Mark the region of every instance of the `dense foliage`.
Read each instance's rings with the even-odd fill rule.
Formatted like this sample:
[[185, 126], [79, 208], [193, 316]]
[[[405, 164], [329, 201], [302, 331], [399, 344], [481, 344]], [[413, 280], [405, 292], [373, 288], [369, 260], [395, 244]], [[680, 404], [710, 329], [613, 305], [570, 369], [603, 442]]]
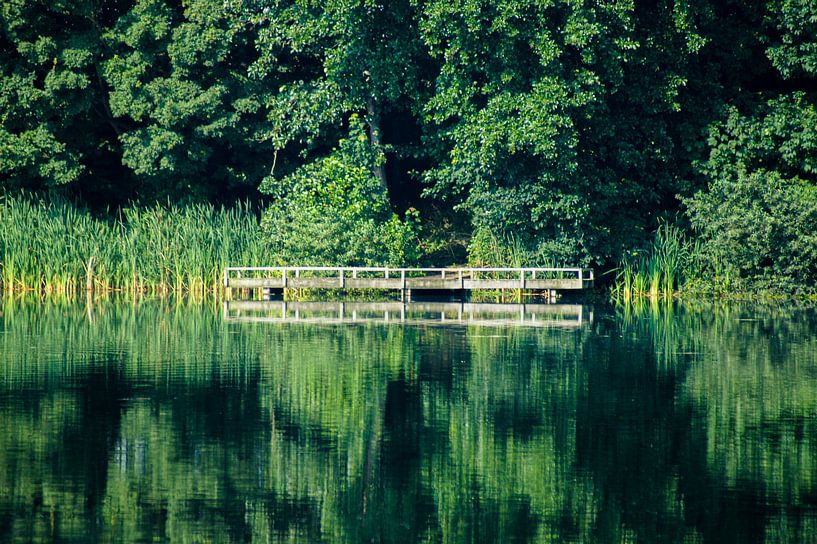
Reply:
[[352, 116], [349, 138], [341, 140], [336, 150], [281, 179], [269, 178], [260, 186], [262, 190], [277, 197], [266, 212], [262, 221], [262, 228], [273, 256], [279, 264], [296, 263], [307, 265], [331, 265], [336, 263], [369, 266], [383, 263], [396, 266], [414, 264], [418, 258], [418, 238], [413, 213], [407, 213], [406, 220], [402, 222], [390, 209], [386, 191], [373, 172], [382, 158], [371, 150], [365, 130], [360, 120]]
[[249, 197], [271, 205], [263, 224], [280, 262], [364, 263], [426, 260], [453, 261], [485, 260], [485, 241], [511, 244], [492, 253], [527, 262], [613, 266], [623, 255], [648, 246], [658, 226], [667, 220], [687, 230], [707, 248], [705, 275], [728, 273], [749, 282], [781, 276], [789, 286], [812, 281], [815, 241], [801, 230], [812, 220], [817, 152], [817, 6], [806, 0], [567, 1], [499, 0], [226, 0], [85, 0], [46, 3], [14, 0], [0, 7], [0, 181], [3, 189], [57, 192], [99, 209], [155, 201], [231, 203]]

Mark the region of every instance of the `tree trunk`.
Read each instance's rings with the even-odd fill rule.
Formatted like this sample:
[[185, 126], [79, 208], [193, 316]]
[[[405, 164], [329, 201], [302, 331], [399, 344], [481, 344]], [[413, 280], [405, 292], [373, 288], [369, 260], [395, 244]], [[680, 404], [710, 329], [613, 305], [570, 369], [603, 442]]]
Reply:
[[[382, 151], [380, 120], [380, 113], [379, 108], [376, 104], [374, 98], [370, 96], [367, 101], [367, 114], [370, 133], [370, 142], [373, 148], [379, 151]], [[388, 189], [385, 169], [385, 165], [382, 163], [374, 167], [373, 173], [377, 178], [383, 190], [388, 194]]]

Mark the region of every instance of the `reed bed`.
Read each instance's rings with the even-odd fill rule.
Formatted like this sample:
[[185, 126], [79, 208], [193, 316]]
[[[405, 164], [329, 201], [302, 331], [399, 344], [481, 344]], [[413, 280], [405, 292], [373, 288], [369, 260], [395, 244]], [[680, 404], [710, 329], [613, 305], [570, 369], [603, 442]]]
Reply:
[[0, 199], [0, 284], [5, 293], [31, 291], [43, 294], [73, 295], [81, 291], [115, 291], [160, 294], [204, 294], [220, 292], [222, 269], [231, 263], [251, 264], [263, 261], [265, 257], [256, 215], [246, 203], [229, 209], [206, 205], [133, 207], [117, 210], [112, 216], [98, 217], [67, 202], [50, 202], [6, 195]]
[[620, 263], [612, 290], [612, 296], [615, 301], [627, 303], [641, 298], [658, 299], [669, 299], [676, 296], [690, 272], [692, 265], [697, 262], [699, 251], [696, 245], [689, 241], [681, 229], [664, 222], [658, 228], [651, 246], [645, 251], [625, 256]]

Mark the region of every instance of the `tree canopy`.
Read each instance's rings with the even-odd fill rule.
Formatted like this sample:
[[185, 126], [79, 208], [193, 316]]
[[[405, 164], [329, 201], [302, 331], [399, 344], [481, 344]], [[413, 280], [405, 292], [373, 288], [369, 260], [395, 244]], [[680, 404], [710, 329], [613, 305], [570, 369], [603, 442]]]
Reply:
[[[13, 0], [0, 7], [0, 181], [4, 189], [63, 193], [99, 208], [157, 201], [232, 203], [243, 198], [265, 202], [276, 217], [295, 217], [304, 206], [297, 200], [314, 189], [336, 203], [363, 198], [375, 224], [418, 216], [425, 235], [439, 237], [425, 247], [441, 246], [440, 230], [480, 255], [479, 240], [513, 240], [528, 261], [596, 265], [613, 264], [623, 252], [642, 247], [662, 220], [690, 226], [703, 241], [717, 240], [716, 223], [740, 244], [747, 237], [724, 218], [739, 217], [750, 203], [737, 197], [749, 182], [811, 208], [815, 182], [815, 105], [817, 98], [817, 6], [806, 0], [775, 0], [763, 3], [740, 0], [615, 1], [567, 0], [190, 0], [85, 0], [47, 3]], [[428, 259], [464, 260], [466, 254], [452, 250]], [[746, 262], [733, 262], [733, 269], [749, 275]], [[334, 198], [330, 191], [342, 191], [358, 196]], [[722, 212], [725, 222], [708, 221]]]

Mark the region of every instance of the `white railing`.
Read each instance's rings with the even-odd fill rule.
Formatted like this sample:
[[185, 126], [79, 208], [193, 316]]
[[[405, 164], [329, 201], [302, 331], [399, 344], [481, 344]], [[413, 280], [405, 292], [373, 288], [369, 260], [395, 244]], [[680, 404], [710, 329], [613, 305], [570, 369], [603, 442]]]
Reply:
[[439, 274], [440, 279], [486, 278], [492, 276], [498, 279], [502, 276], [507, 279], [535, 280], [540, 279], [574, 279], [593, 282], [594, 278], [593, 269], [573, 268], [525, 267], [513, 268], [508, 267], [488, 268], [484, 267], [470, 268], [437, 268], [347, 267], [307, 266], [286, 266], [274, 267], [243, 266], [239, 267], [225, 267], [224, 272], [224, 285], [228, 287], [230, 278], [254, 277], [297, 278], [306, 273], [311, 277], [357, 278], [362, 275], [384, 279], [434, 277]]

